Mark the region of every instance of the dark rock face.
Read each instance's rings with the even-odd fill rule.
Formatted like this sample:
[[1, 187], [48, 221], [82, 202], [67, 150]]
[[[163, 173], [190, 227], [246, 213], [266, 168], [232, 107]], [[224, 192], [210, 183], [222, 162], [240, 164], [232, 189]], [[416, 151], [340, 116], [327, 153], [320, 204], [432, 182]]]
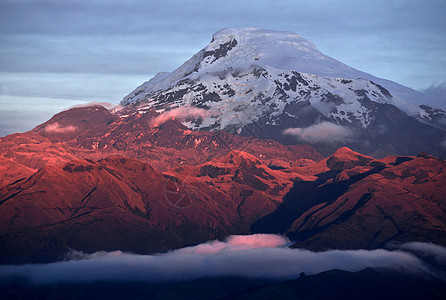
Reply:
[[203, 60], [211, 56], [213, 60], [208, 63], [211, 63], [217, 60], [222, 57], [225, 57], [230, 50], [235, 47], [238, 43], [236, 39], [234, 39], [226, 43], [220, 45], [217, 49], [210, 51], [205, 51], [203, 55]]
[[229, 170], [224, 168], [220, 168], [216, 166], [210, 165], [206, 165], [200, 168], [200, 176], [208, 176], [211, 178], [215, 178], [220, 175], [225, 175], [229, 173]]
[[446, 111], [439, 109], [433, 108], [429, 106], [425, 105], [421, 105], [419, 106], [425, 113], [425, 115], [421, 115], [420, 118], [422, 121], [430, 125], [441, 129], [446, 130], [446, 124], [445, 120], [446, 116]]

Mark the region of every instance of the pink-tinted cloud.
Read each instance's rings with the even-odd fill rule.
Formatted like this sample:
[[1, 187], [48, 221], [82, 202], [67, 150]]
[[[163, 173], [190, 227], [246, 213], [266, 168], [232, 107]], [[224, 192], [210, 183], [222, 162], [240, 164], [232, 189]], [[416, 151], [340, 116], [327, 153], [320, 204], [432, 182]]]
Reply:
[[224, 251], [236, 251], [260, 248], [267, 248], [282, 247], [290, 244], [290, 241], [285, 237], [279, 235], [267, 234], [256, 234], [252, 235], [236, 235], [228, 237], [225, 242], [217, 241], [211, 241], [206, 243], [200, 244], [196, 246], [188, 247], [177, 250], [180, 253], [209, 254], [213, 254]]
[[235, 235], [228, 237], [226, 243], [232, 246], [249, 246], [255, 248], [261, 248], [282, 247], [287, 245], [291, 242], [287, 238], [279, 235], [269, 234], [255, 234], [251, 235]]
[[284, 130], [283, 134], [296, 136], [299, 139], [305, 142], [316, 143], [321, 143], [344, 142], [349, 141], [353, 136], [353, 132], [349, 129], [345, 127], [335, 124], [328, 122], [322, 122], [308, 127], [302, 128], [289, 128]]
[[61, 126], [56, 122], [45, 126], [45, 132], [50, 133], [54, 133], [58, 134], [69, 133], [73, 132], [77, 130], [77, 127], [71, 125], [65, 126]]
[[189, 118], [194, 119], [201, 118], [203, 119], [211, 116], [215, 114], [215, 112], [208, 110], [200, 108], [194, 107], [179, 107], [164, 112], [151, 120], [151, 126], [156, 127], [162, 124], [171, 119], [175, 119], [183, 121]]

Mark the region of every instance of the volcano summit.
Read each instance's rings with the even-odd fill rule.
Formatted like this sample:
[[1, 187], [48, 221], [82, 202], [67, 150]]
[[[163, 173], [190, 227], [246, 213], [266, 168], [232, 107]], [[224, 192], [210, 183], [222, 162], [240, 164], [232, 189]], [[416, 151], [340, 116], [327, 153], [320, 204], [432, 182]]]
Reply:
[[421, 93], [391, 81], [379, 78], [352, 68], [320, 52], [315, 45], [294, 33], [268, 30], [257, 28], [226, 28], [214, 34], [211, 43], [171, 73], [160, 73], [137, 88], [123, 99], [124, 112], [146, 111], [151, 108], [163, 112], [180, 107], [201, 109], [201, 114], [195, 113], [188, 118], [186, 113], [183, 124], [194, 130], [224, 130], [231, 133], [262, 138], [271, 138], [286, 144], [309, 143], [326, 156], [341, 146], [348, 146], [357, 151], [377, 157], [399, 154], [414, 155], [424, 151], [440, 156], [446, 156], [446, 150], [442, 144], [446, 137], [446, 111], [419, 104], [423, 101]]

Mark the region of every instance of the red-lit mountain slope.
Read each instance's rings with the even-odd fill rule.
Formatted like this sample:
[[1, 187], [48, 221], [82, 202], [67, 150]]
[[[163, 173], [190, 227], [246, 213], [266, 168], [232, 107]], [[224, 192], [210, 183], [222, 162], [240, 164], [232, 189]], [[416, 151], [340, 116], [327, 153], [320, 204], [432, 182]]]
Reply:
[[287, 172], [296, 172], [315, 177], [315, 181], [300, 181], [295, 184], [276, 211], [255, 223], [251, 229], [255, 232], [285, 232], [296, 242], [296, 246], [318, 249], [341, 248], [350, 249], [383, 247], [389, 242], [422, 241], [446, 245], [446, 161], [424, 154], [414, 157], [389, 157], [378, 161], [345, 148], [341, 148], [331, 156], [309, 167], [291, 169]]
[[238, 233], [248, 233], [251, 223], [275, 210], [292, 184], [289, 174], [268, 168], [253, 156], [245, 152], [233, 151], [224, 157], [215, 159], [207, 164], [187, 168], [179, 167], [175, 170], [162, 174], [142, 162], [132, 159], [114, 156], [95, 162], [91, 160], [72, 161], [64, 165], [46, 166], [33, 175], [0, 190], [0, 244], [2, 262], [41, 261], [59, 259], [70, 249], [86, 251], [121, 250], [143, 253], [166, 250]]
[[165, 170], [185, 164], [190, 165], [206, 162], [213, 158], [225, 155], [232, 150], [244, 150], [254, 155], [267, 165], [273, 165], [290, 167], [305, 164], [310, 160], [318, 161], [324, 158], [310, 146], [304, 145], [285, 146], [275, 141], [243, 137], [232, 135], [222, 131], [214, 132], [190, 131], [178, 121], [173, 119], [154, 127], [151, 122], [158, 114], [152, 111], [142, 114], [138, 113], [120, 118], [101, 106], [86, 107], [76, 108], [61, 112], [48, 121], [38, 126], [34, 130], [21, 134], [15, 134], [0, 138], [0, 155], [8, 159], [33, 169], [39, 169], [47, 165], [60, 164], [72, 160], [89, 158], [96, 160], [112, 155], [119, 155], [138, 159], [149, 164], [156, 169]]
[[99, 105], [64, 111], [28, 133], [11, 135], [0, 139], [1, 164], [0, 209], [0, 255], [2, 263], [41, 262], [59, 260], [70, 249], [92, 252], [102, 250], [121, 250], [139, 253], [163, 251], [229, 235], [262, 232], [282, 233], [288, 235], [298, 246], [316, 249], [339, 248], [381, 248], [389, 242], [422, 241], [446, 245], [446, 164], [444, 160], [422, 153], [418, 157], [394, 156], [378, 160], [343, 147], [324, 160], [313, 148], [305, 145], [285, 146], [275, 141], [235, 136], [221, 131], [211, 132], [190, 131], [177, 120], [168, 120], [155, 126], [152, 121], [159, 115], [153, 111], [118, 117]]

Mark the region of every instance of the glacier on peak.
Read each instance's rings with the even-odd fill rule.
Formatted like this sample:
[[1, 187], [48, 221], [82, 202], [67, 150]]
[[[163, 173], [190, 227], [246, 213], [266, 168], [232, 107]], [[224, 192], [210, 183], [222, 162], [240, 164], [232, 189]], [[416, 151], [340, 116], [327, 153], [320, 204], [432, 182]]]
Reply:
[[[123, 99], [121, 114], [144, 113], [151, 108], [166, 115], [185, 112], [176, 108], [200, 109], [200, 113], [193, 113], [185, 119], [184, 125], [193, 130], [221, 130], [242, 135], [273, 139], [286, 144], [308, 142], [325, 154], [342, 146], [348, 146], [356, 151], [370, 155], [385, 156], [397, 154], [414, 155], [421, 151], [427, 151], [439, 156], [446, 156], [440, 144], [446, 135], [446, 112], [420, 104], [421, 93], [391, 81], [379, 78], [348, 66], [320, 52], [315, 45], [295, 33], [253, 28], [225, 28], [215, 33], [210, 43], [171, 73], [160, 73], [137, 88]], [[337, 138], [313, 137], [324, 129], [337, 133]], [[202, 111], [213, 112], [208, 114]]]
[[213, 35], [211, 43], [200, 51], [178, 68], [170, 73], [159, 73], [153, 78], [138, 87], [123, 99], [121, 104], [126, 105], [147, 100], [151, 94], [171, 88], [184, 80], [195, 80], [209, 74], [217, 74], [228, 70], [245, 71], [255, 67], [268, 68], [268, 67], [285, 71], [296, 71], [321, 77], [352, 79], [364, 79], [372, 81], [384, 87], [395, 96], [393, 102], [407, 113], [414, 115], [418, 114], [419, 108], [414, 103], [419, 99], [421, 94], [411, 89], [390, 81], [373, 76], [350, 67], [320, 52], [313, 43], [292, 32], [268, 30], [257, 27], [247, 28], [225, 28], [220, 30]]

